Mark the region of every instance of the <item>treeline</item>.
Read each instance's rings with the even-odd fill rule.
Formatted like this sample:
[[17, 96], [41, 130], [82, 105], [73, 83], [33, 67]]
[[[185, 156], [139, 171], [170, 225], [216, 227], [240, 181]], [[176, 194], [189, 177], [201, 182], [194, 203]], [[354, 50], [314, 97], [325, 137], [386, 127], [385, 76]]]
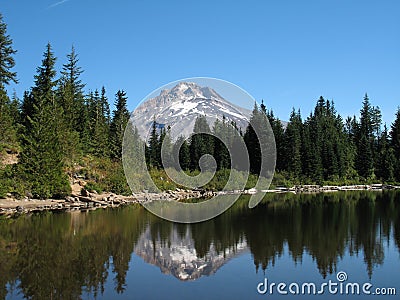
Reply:
[[378, 181], [383, 182], [400, 182], [400, 109], [396, 111], [395, 120], [391, 125], [390, 132], [385, 123], [382, 130], [381, 110], [376, 106], [372, 106], [366, 93], [365, 95], [359, 117], [354, 116], [343, 119], [337, 112], [333, 102], [320, 97], [316, 104], [314, 111], [303, 121], [300, 112], [293, 110], [285, 131], [280, 120], [273, 116], [272, 111], [266, 112], [274, 131], [277, 149], [277, 159], [276, 170], [283, 173], [285, 178], [289, 178], [298, 183], [369, 183]]
[[[159, 128], [159, 124], [154, 120], [152, 124], [152, 128], [148, 142], [145, 146], [146, 164], [153, 168], [163, 168], [169, 165], [177, 167], [178, 163], [183, 170], [188, 171], [200, 171], [199, 161], [201, 157], [206, 154], [213, 156], [217, 165], [217, 170], [228, 169], [239, 166], [231, 166], [231, 161], [230, 154], [227, 148], [217, 136], [224, 136], [228, 142], [230, 147], [242, 137], [236, 123], [230, 122], [223, 116], [222, 121], [217, 119], [211, 129], [205, 116], [199, 115], [195, 122], [193, 130], [193, 135], [188, 139], [181, 135], [174, 143], [170, 138], [170, 127], [164, 128]], [[161, 154], [161, 149], [162, 145], [166, 150], [167, 159], [174, 160], [174, 162], [162, 161]], [[205, 168], [210, 167], [206, 165]]]
[[115, 110], [111, 113], [105, 88], [88, 92], [84, 91], [85, 85], [80, 79], [83, 71], [79, 64], [79, 59], [73, 47], [59, 75], [55, 69], [56, 58], [49, 43], [46, 47], [41, 64], [37, 69], [34, 78], [34, 85], [24, 94], [21, 102], [15, 94], [10, 100], [5, 87], [11, 82], [17, 83], [16, 73], [11, 71], [15, 64], [13, 56], [16, 52], [12, 46], [12, 39], [6, 34], [6, 25], [0, 16], [0, 153], [18, 154], [18, 163], [0, 168], [0, 196], [10, 192], [22, 196], [26, 194], [41, 198], [60, 197], [70, 193], [70, 185], [67, 174], [73, 176], [77, 165], [81, 167], [86, 164], [88, 168], [81, 170], [87, 178], [106, 183], [102, 187], [117, 192], [126, 192], [128, 188], [124, 179], [121, 160], [122, 138], [129, 116], [126, 93], [120, 89], [115, 96]]
[[265, 120], [269, 121], [275, 138], [276, 150], [276, 172], [273, 184], [279, 185], [304, 184], [339, 184], [385, 182], [389, 183], [400, 182], [400, 108], [396, 114], [395, 119], [389, 130], [385, 124], [382, 129], [381, 113], [379, 107], [372, 106], [367, 95], [365, 95], [360, 112], [360, 119], [355, 116], [344, 119], [337, 113], [333, 102], [320, 97], [317, 102], [314, 111], [303, 121], [300, 111], [293, 110], [287, 124], [280, 121], [274, 114], [272, 110], [267, 110], [263, 103], [259, 106], [255, 104], [249, 123], [244, 132], [233, 122], [228, 122], [224, 116], [222, 121], [217, 120], [210, 129], [205, 116], [199, 116], [196, 121], [191, 138], [179, 137], [175, 143], [171, 143], [167, 129], [157, 130], [157, 123], [155, 119], [149, 141], [146, 147], [146, 160], [149, 165], [156, 168], [162, 168], [161, 153], [161, 145], [165, 142], [172, 153], [179, 153], [176, 158], [183, 170], [195, 172], [200, 170], [199, 165], [199, 160], [202, 155], [209, 154], [215, 158], [218, 171], [233, 168], [240, 170], [248, 170], [239, 164], [232, 166], [230, 154], [225, 145], [215, 135], [224, 136], [228, 143], [229, 148], [234, 149], [238, 139], [243, 139], [247, 147], [250, 161], [250, 173], [260, 176], [260, 169], [262, 157], [260, 150], [260, 140], [268, 141], [269, 131], [259, 127], [257, 136], [252, 126], [266, 127]]

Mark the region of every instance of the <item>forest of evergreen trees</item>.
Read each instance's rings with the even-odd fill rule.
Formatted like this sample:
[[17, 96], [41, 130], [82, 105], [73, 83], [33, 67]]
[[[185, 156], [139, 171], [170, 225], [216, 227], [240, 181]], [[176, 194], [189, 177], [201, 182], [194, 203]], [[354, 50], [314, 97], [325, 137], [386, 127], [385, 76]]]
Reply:
[[[118, 193], [129, 193], [121, 161], [121, 153], [124, 130], [129, 118], [126, 93], [120, 89], [115, 96], [115, 110], [111, 113], [105, 87], [87, 92], [81, 79], [82, 69], [79, 65], [79, 59], [73, 47], [67, 57], [59, 75], [55, 68], [56, 58], [50, 44], [46, 46], [41, 63], [37, 69], [33, 86], [19, 99], [16, 94], [9, 96], [6, 89], [11, 82], [17, 83], [17, 74], [13, 71], [15, 50], [0, 13], [0, 197], [10, 193], [20, 196], [28, 194], [39, 198], [62, 197], [70, 193], [69, 179], [78, 173], [84, 175], [94, 189], [106, 190]], [[318, 183], [337, 183], [400, 182], [400, 108], [396, 112], [394, 121], [389, 128], [382, 124], [380, 108], [372, 105], [365, 94], [359, 118], [355, 116], [344, 119], [337, 113], [333, 102], [320, 97], [317, 102], [314, 111], [304, 120], [299, 111], [293, 110], [286, 126], [263, 104], [254, 107], [251, 124], [261, 124], [256, 121], [268, 118], [275, 136], [277, 154], [275, 184]], [[194, 172], [199, 170], [198, 160], [204, 154], [212, 154], [217, 162], [217, 170], [225, 174], [230, 168], [241, 169], [240, 165], [231, 166], [230, 156], [225, 145], [211, 135], [198, 133], [186, 142], [182, 136], [175, 143], [165, 140], [169, 129], [158, 130], [154, 119], [151, 136], [146, 147], [146, 160], [151, 169], [162, 169], [161, 156], [161, 143], [168, 142], [172, 148], [180, 145], [179, 160], [183, 170]], [[205, 118], [200, 116], [195, 123], [194, 132], [222, 133], [228, 137], [229, 143], [233, 144], [243, 138], [248, 148], [250, 160], [250, 172], [259, 176], [261, 160], [259, 142], [251, 126], [242, 130], [224, 118], [210, 127]], [[5, 164], [2, 159], [8, 155], [18, 155], [18, 164]]]
[[115, 94], [115, 109], [111, 114], [105, 88], [84, 93], [85, 84], [79, 79], [83, 71], [78, 64], [79, 60], [73, 46], [59, 75], [55, 69], [56, 58], [49, 43], [46, 47], [41, 64], [37, 69], [33, 87], [25, 92], [21, 101], [14, 94], [11, 98], [7, 95], [6, 87], [11, 81], [17, 82], [17, 74], [11, 71], [15, 64], [13, 56], [16, 52], [12, 46], [12, 39], [6, 34], [6, 25], [0, 17], [0, 153], [18, 154], [18, 163], [0, 167], [0, 196], [9, 192], [19, 195], [31, 194], [35, 197], [61, 197], [70, 193], [69, 171], [74, 170], [74, 166], [85, 164], [90, 168], [99, 168], [98, 174], [84, 174], [95, 180], [109, 181], [105, 187], [116, 192], [124, 192], [128, 189], [124, 179], [121, 157], [122, 141], [124, 130], [130, 115], [127, 109], [127, 95], [122, 89]]
[[[392, 183], [400, 181], [400, 154], [399, 150], [400, 134], [400, 108], [396, 114], [396, 118], [389, 131], [386, 124], [382, 127], [381, 113], [379, 107], [372, 106], [366, 93], [360, 112], [360, 118], [348, 117], [344, 120], [337, 112], [333, 102], [320, 97], [317, 102], [314, 111], [304, 121], [299, 111], [293, 109], [286, 127], [274, 114], [272, 110], [268, 111], [263, 103], [259, 106], [255, 103], [250, 122], [252, 124], [265, 124], [262, 119], [267, 117], [274, 133], [277, 153], [274, 183], [282, 185], [301, 184], [348, 184], [381, 182]], [[206, 120], [205, 116], [198, 116], [194, 128], [194, 132], [210, 132], [193, 135], [189, 142], [180, 137], [176, 143], [181, 146], [179, 153], [179, 159], [182, 169], [192, 171], [199, 171], [198, 161], [203, 154], [211, 154], [217, 162], [217, 170], [221, 170], [233, 168], [241, 170], [241, 166], [230, 166], [231, 160], [227, 149], [221, 141], [212, 135], [226, 135], [231, 147], [237, 138], [243, 138], [248, 150], [250, 162], [250, 173], [259, 175], [261, 162], [260, 145], [254, 131], [250, 125], [246, 128], [244, 132], [233, 123], [217, 120], [211, 129]], [[153, 122], [153, 129], [151, 133], [150, 141], [146, 148], [147, 163], [153, 167], [158, 168], [162, 167], [160, 150], [169, 129], [156, 130], [156, 122]]]

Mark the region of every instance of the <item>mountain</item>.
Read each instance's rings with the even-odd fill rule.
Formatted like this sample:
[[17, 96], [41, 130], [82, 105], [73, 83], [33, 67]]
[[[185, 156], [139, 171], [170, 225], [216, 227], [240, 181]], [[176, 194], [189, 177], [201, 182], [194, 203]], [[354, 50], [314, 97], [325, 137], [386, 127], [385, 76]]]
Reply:
[[155, 117], [157, 123], [164, 127], [171, 126], [171, 137], [176, 138], [180, 135], [189, 136], [192, 132], [196, 118], [200, 115], [205, 115], [211, 129], [216, 119], [222, 120], [224, 115], [228, 122], [232, 121], [236, 122], [237, 126], [244, 131], [250, 118], [251, 111], [237, 106], [225, 99], [210, 87], [202, 87], [195, 83], [191, 82], [181, 82], [170, 89], [162, 90], [159, 95], [140, 104], [134, 112], [132, 118], [133, 125], [137, 127], [142, 138], [147, 138], [150, 128]]
[[247, 244], [245, 240], [221, 251], [217, 251], [213, 244], [210, 245], [208, 250], [205, 255], [201, 256], [197, 253], [195, 246], [195, 242], [189, 230], [184, 234], [179, 233], [176, 227], [172, 228], [170, 234], [162, 239], [160, 236], [156, 239], [152, 238], [150, 227], [148, 227], [140, 237], [135, 245], [134, 251], [139, 256], [143, 258], [145, 262], [158, 266], [164, 274], [169, 274], [183, 281], [188, 281], [195, 280], [203, 276], [209, 276], [213, 274], [229, 260], [242, 254], [248, 251]]

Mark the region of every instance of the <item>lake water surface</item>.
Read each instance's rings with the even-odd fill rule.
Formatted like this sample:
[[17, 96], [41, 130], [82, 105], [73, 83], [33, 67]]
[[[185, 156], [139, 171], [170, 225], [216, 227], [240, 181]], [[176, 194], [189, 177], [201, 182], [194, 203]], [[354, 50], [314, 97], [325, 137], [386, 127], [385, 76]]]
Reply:
[[[191, 225], [171, 223], [154, 216], [139, 205], [122, 208], [70, 213], [46, 213], [10, 219], [0, 219], [0, 298], [17, 299], [192, 299], [400, 299], [400, 192], [388, 191], [384, 192], [342, 192], [311, 195], [276, 194], [267, 196], [262, 203], [252, 210], [247, 207], [249, 198], [245, 196], [240, 198], [233, 207], [220, 216], [208, 221]], [[354, 295], [347, 283], [358, 284], [360, 289], [368, 287], [369, 294]], [[396, 295], [380, 296], [377, 292], [390, 293], [395, 291]], [[282, 291], [290, 295], [281, 295], [277, 289], [279, 283]], [[311, 283], [315, 285], [317, 295], [313, 295], [313, 288]]]

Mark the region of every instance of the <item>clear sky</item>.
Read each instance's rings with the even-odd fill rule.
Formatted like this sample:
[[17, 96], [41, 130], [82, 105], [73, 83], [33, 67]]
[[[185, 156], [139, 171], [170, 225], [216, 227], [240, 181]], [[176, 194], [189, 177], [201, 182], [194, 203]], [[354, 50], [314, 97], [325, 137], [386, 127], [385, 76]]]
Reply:
[[106, 87], [111, 103], [118, 88], [126, 90], [129, 98], [129, 108], [133, 110], [143, 98], [155, 89], [169, 82], [183, 78], [201, 76], [220, 78], [237, 84], [251, 94], [258, 101], [264, 99], [268, 108], [272, 108], [278, 117], [287, 121], [292, 107], [301, 109], [303, 117], [308, 116], [320, 95], [335, 101], [337, 110], [344, 116], [358, 114], [364, 94], [367, 92], [373, 105], [380, 105], [385, 123], [391, 123], [394, 118], [394, 112], [400, 104], [400, 1], [394, 0], [371, 1], [367, 0], [327, 0], [309, 1], [303, 0], [247, 1], [218, 0], [178, 1], [124, 0], [105, 1], [97, 0], [1, 0], [0, 9], [17, 50], [16, 67], [20, 84], [11, 86], [9, 90], [15, 89], [19, 97], [32, 85], [36, 67], [40, 65], [47, 41], [51, 43], [58, 59], [57, 66], [61, 68], [73, 43], [80, 58], [80, 65], [85, 71], [82, 78], [87, 85], [86, 90]]

